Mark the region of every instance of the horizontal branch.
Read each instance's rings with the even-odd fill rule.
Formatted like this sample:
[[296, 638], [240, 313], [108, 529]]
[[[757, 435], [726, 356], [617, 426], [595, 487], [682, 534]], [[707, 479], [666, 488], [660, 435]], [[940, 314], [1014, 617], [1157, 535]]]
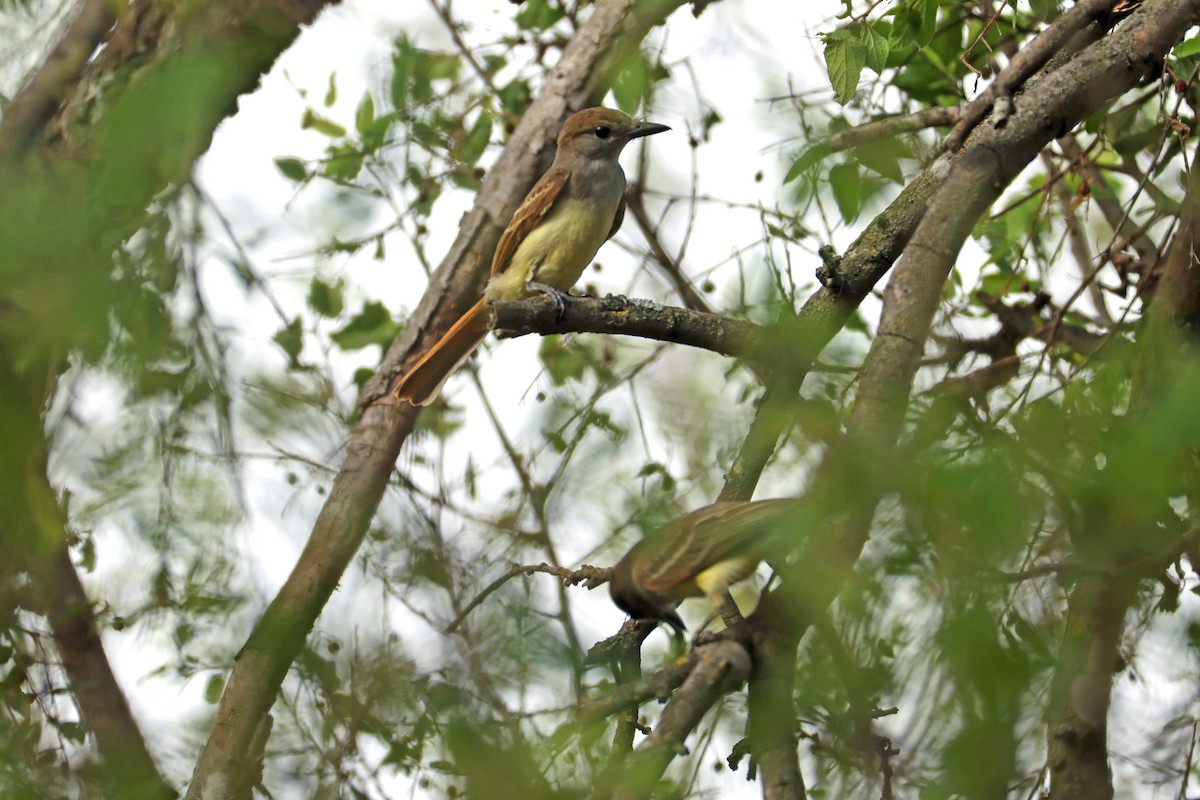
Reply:
[[518, 337], [532, 333], [555, 334], [578, 332], [620, 334], [692, 346], [728, 356], [745, 358], [768, 364], [770, 335], [767, 329], [753, 323], [728, 318], [715, 314], [662, 305], [648, 301], [611, 295], [603, 298], [564, 296], [561, 308], [554, 299], [543, 295], [520, 301], [497, 302], [493, 306], [495, 326], [502, 337]]
[[840, 132], [832, 136], [829, 141], [831, 149], [836, 152], [860, 146], [881, 138], [933, 127], [953, 125], [959, 121], [962, 111], [959, 107], [932, 106], [910, 114], [891, 116], [867, 122]]
[[447, 634], [453, 634], [468, 615], [488, 597], [506, 583], [516, 577], [523, 575], [527, 576], [539, 573], [551, 574], [560, 578], [564, 585], [576, 585], [583, 582], [589, 590], [596, 588], [609, 580], [612, 571], [611, 567], [598, 567], [584, 565], [574, 570], [558, 567], [545, 563], [534, 565], [514, 565], [505, 573], [493, 581], [465, 606], [455, 619], [443, 630]]

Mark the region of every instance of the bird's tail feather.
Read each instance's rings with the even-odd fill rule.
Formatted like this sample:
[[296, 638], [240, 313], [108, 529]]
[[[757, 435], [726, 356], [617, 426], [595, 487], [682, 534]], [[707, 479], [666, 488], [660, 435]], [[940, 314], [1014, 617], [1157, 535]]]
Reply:
[[481, 299], [457, 321], [443, 336], [397, 383], [394, 392], [397, 397], [418, 406], [428, 405], [436, 396], [451, 373], [470, 356], [486, 336], [490, 329], [486, 301]]

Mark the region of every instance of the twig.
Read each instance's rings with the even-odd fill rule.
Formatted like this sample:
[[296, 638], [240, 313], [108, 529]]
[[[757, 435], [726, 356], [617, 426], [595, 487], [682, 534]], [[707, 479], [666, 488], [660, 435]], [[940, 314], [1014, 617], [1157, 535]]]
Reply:
[[627, 192], [626, 207], [645, 238], [656, 261], [663, 273], [673, 285], [684, 306], [692, 310], [708, 313], [715, 313], [704, 299], [695, 289], [684, 273], [680, 265], [666, 252], [658, 238], [657, 232], [646, 210], [640, 186], [634, 186]]
[[534, 565], [514, 565], [505, 573], [493, 581], [465, 606], [455, 619], [443, 629], [446, 634], [452, 634], [461, 624], [467, 615], [507, 582], [520, 575], [528, 576], [538, 573], [554, 575], [560, 578], [564, 586], [571, 586], [586, 582], [586, 587], [590, 590], [602, 585], [610, 579], [611, 568], [586, 565], [574, 570], [558, 567], [545, 563]]

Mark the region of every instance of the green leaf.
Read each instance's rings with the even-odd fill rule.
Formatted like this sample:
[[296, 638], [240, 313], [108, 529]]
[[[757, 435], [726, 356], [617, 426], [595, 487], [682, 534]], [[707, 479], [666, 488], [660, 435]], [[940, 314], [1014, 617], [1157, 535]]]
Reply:
[[1179, 42], [1173, 49], [1171, 54], [1177, 58], [1188, 58], [1200, 54], [1200, 35]]
[[288, 356], [291, 367], [299, 366], [298, 358], [303, 346], [303, 336], [301, 321], [298, 317], [274, 335], [273, 340]]
[[936, 19], [938, 7], [938, 0], [913, 0], [912, 7], [917, 13], [919, 22], [917, 30], [917, 44], [922, 47], [927, 46], [932, 40], [936, 32]]
[[523, 114], [532, 97], [532, 90], [526, 79], [518, 78], [500, 88], [499, 95], [503, 109], [510, 113], [518, 115]]
[[325, 176], [337, 182], [346, 183], [353, 181], [361, 171], [364, 161], [364, 154], [358, 147], [351, 144], [343, 144], [328, 148], [328, 156], [322, 171]]
[[863, 46], [858, 40], [843, 36], [831, 36], [825, 39], [825, 56], [831, 84], [834, 89], [837, 102], [844, 105], [851, 101], [856, 93], [859, 76], [865, 65], [865, 54]]
[[379, 301], [365, 304], [363, 309], [343, 327], [331, 335], [331, 339], [342, 349], [347, 351], [359, 349], [376, 344], [384, 346], [391, 342], [400, 327], [387, 309]]
[[301, 129], [312, 129], [331, 138], [340, 138], [345, 136], [347, 132], [343, 126], [329, 119], [320, 116], [310, 109], [306, 109], [301, 124]]
[[328, 108], [333, 106], [337, 99], [336, 76], [336, 70], [330, 74], [329, 81], [326, 93], [324, 97], [324, 105]]
[[790, 167], [784, 179], [783, 184], [790, 183], [832, 154], [832, 148], [828, 140], [824, 140], [811, 145]]
[[829, 177], [835, 200], [845, 222], [851, 222], [856, 219], [862, 207], [863, 195], [859, 171], [857, 165], [852, 162], [844, 162], [833, 167], [830, 171]]
[[483, 153], [489, 143], [492, 130], [492, 119], [488, 113], [482, 112], [457, 148], [456, 156], [459, 161], [465, 164], [474, 165]]
[[340, 284], [336, 285], [329, 284], [318, 278], [314, 278], [311, 283], [307, 299], [308, 305], [315, 313], [328, 318], [338, 317], [344, 308], [344, 301]]
[[205, 702], [212, 704], [218, 703], [225, 688], [225, 678], [223, 674], [219, 673], [215, 673], [210, 675], [205, 685], [203, 694]]
[[405, 37], [401, 37], [396, 43], [396, 48], [393, 58], [393, 67], [390, 85], [390, 94], [393, 107], [398, 111], [404, 111], [408, 105], [410, 81], [414, 66], [415, 52]]
[[588, 363], [583, 349], [565, 346], [561, 336], [543, 336], [539, 348], [539, 355], [546, 368], [546, 372], [552, 386], [561, 386], [572, 380], [581, 380], [587, 371]]
[[557, 7], [551, 6], [548, 0], [527, 0], [522, 8], [516, 15], [515, 19], [516, 23], [521, 29], [543, 31], [550, 27], [563, 17], [563, 11]]
[[370, 134], [374, 131], [376, 117], [374, 100], [370, 92], [366, 92], [363, 96], [356, 110], [355, 121], [355, 127], [360, 136], [364, 137]]
[[632, 114], [636, 112], [644, 95], [647, 85], [647, 73], [645, 60], [639, 55], [619, 74], [612, 87], [613, 95], [617, 103], [618, 108], [628, 114]]
[[60, 734], [69, 741], [79, 744], [83, 743], [90, 728], [86, 724], [75, 722], [60, 722], [57, 727]]
[[867, 145], [854, 149], [854, 156], [861, 164], [894, 182], [902, 185], [905, 181], [898, 160], [905, 158], [913, 158], [913, 154], [901, 138], [896, 136], [879, 138]]
[[274, 160], [275, 165], [284, 176], [292, 181], [301, 182], [308, 180], [309, 176], [308, 170], [304, 162], [298, 158], [290, 157], [281, 157]]
[[865, 66], [879, 75], [886, 66], [890, 50], [889, 39], [881, 33], [872, 24], [863, 24], [860, 40], [863, 46], [865, 57]]

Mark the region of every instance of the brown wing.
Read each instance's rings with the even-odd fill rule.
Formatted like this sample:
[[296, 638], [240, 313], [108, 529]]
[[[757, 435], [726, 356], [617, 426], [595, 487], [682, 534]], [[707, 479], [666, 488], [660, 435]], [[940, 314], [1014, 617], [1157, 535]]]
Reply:
[[798, 508], [800, 502], [790, 499], [716, 503], [674, 520], [661, 530], [643, 540], [638, 556], [633, 565], [633, 576], [638, 585], [649, 591], [665, 592], [688, 581], [704, 570], [732, 556], [760, 545], [762, 539], [776, 529], [776, 524]]
[[515, 213], [509, 224], [502, 234], [493, 258], [491, 274], [495, 275], [504, 271], [520, 244], [545, 216], [568, 183], [570, 171], [562, 169], [551, 169], [542, 176], [527, 195]]

